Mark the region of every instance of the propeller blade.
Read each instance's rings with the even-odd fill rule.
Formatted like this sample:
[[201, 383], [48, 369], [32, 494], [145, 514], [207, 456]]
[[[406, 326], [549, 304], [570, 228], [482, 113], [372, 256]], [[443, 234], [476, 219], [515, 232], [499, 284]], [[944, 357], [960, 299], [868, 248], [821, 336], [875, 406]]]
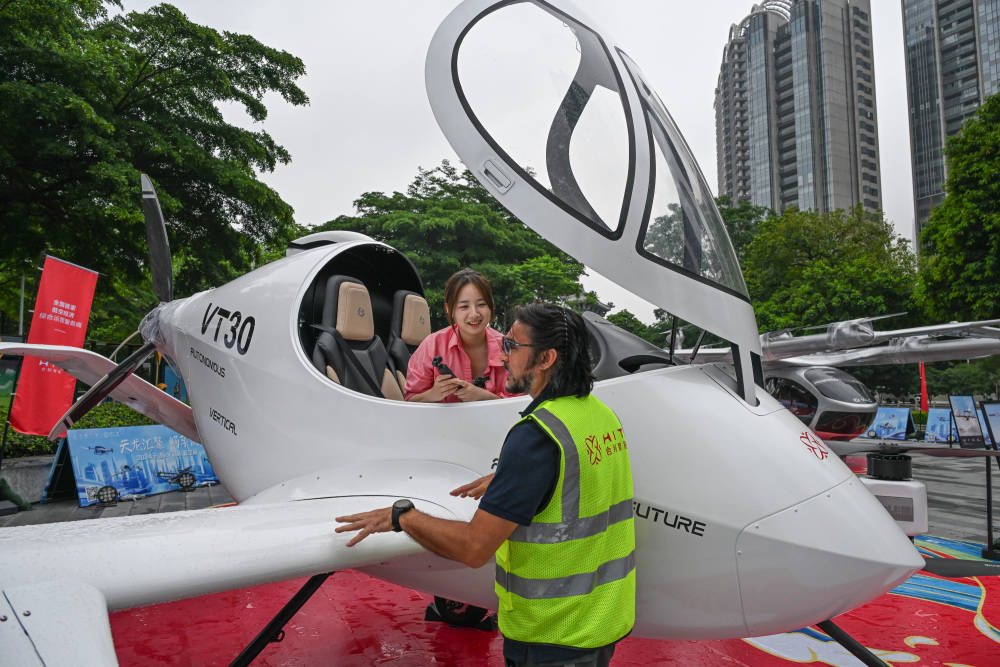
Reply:
[[923, 569], [935, 575], [951, 578], [956, 578], [980, 576], [991, 576], [1000, 575], [1000, 562], [967, 560], [951, 558], [925, 558], [926, 563]]
[[150, 354], [155, 351], [155, 345], [151, 343], [146, 343], [129, 356], [91, 387], [76, 401], [51, 430], [48, 436], [50, 441], [54, 441], [64, 432], [98, 404], [141, 365]]
[[172, 298], [172, 268], [171, 257], [164, 219], [152, 182], [146, 174], [141, 174], [142, 206], [146, 224], [146, 232], [150, 255], [153, 286], [156, 295], [160, 302], [169, 302]]

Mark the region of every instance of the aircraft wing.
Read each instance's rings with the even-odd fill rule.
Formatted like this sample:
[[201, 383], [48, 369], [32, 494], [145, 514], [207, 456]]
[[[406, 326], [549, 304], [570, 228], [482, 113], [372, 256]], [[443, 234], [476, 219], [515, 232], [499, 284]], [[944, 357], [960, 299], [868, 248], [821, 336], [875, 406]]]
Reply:
[[835, 352], [822, 352], [767, 362], [766, 367], [797, 366], [820, 366], [853, 367], [888, 364], [944, 361], [977, 358], [1000, 353], [1000, 338], [984, 337], [969, 337], [946, 340], [941, 340], [928, 336], [913, 336], [892, 341], [887, 345]]
[[[109, 395], [148, 417], [197, 442], [202, 442], [195, 425], [192, 408], [133, 374], [128, 377]], [[29, 355], [54, 364], [88, 385], [93, 385], [116, 366], [114, 362], [101, 355], [91, 351], [67, 346], [39, 345], [11, 343], [0, 343], [0, 355]]]
[[1000, 324], [1000, 319], [969, 322], [955, 322], [887, 331], [875, 331], [873, 343], [880, 343], [895, 338], [919, 335], [957, 336], [967, 334], [996, 337], [1000, 336], [1000, 329], [995, 328]]
[[[290, 480], [239, 506], [15, 527], [0, 530], [0, 614], [16, 621], [0, 624], [0, 665], [73, 664], [114, 664], [107, 612], [339, 570], [391, 563], [410, 557], [421, 558], [420, 567], [452, 571], [466, 566], [429, 554], [404, 532], [372, 535], [353, 547], [346, 547], [353, 534], [336, 534], [334, 517], [390, 506], [398, 497], [410, 497], [418, 510], [447, 519], [469, 520], [479, 504], [473, 500], [450, 497], [449, 490], [478, 477], [477, 472], [446, 462], [423, 461], [417, 470], [407, 461], [386, 461], [370, 474], [338, 470], [319, 470], [299, 480]], [[63, 660], [47, 657], [64, 655], [59, 651], [72, 651], [73, 659]]]
[[6, 622], [0, 623], [0, 658], [3, 664], [27, 667], [50, 665], [112, 665], [117, 664], [104, 598], [100, 591], [89, 585], [73, 581], [51, 581], [24, 586], [4, 587], [0, 599], [0, 617], [6, 617]]

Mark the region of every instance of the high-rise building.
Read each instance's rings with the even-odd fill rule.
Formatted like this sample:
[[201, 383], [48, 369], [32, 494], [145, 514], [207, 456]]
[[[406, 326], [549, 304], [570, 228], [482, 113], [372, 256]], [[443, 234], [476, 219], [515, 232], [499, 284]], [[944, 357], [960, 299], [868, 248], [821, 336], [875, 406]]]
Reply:
[[767, 0], [752, 7], [749, 15], [730, 29], [715, 93], [718, 183], [719, 194], [781, 211], [790, 206], [821, 211], [852, 207], [860, 203], [868, 210], [881, 209], [881, 194], [869, 0]]
[[987, 97], [997, 92], [1000, 76], [1000, 0], [902, 0], [902, 7], [914, 201], [915, 235], [917, 239], [933, 208], [943, 200], [946, 169], [944, 150], [946, 138], [958, 132], [966, 119], [971, 116]]

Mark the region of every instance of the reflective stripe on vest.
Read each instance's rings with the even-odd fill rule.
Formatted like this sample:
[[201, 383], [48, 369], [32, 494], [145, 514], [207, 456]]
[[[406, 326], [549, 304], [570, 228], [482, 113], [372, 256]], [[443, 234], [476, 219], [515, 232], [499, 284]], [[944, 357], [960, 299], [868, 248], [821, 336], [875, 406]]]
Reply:
[[634, 550], [626, 556], [604, 563], [594, 572], [577, 574], [564, 577], [545, 579], [531, 579], [508, 573], [497, 564], [496, 578], [510, 592], [529, 599], [549, 599], [588, 594], [598, 586], [623, 579], [635, 568]]
[[605, 531], [609, 525], [632, 518], [633, 512], [633, 500], [629, 498], [611, 506], [608, 511], [594, 516], [581, 518], [577, 517], [560, 523], [533, 523], [527, 526], [519, 525], [510, 536], [511, 541], [541, 544], [550, 544], [589, 537]]

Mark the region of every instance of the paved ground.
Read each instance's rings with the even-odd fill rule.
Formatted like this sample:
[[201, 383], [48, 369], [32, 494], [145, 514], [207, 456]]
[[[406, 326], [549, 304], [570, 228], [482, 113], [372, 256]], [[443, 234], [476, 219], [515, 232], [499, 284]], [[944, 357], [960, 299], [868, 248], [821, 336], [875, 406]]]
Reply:
[[[947, 458], [913, 454], [913, 477], [927, 485], [929, 512], [929, 534], [941, 537], [973, 541], [985, 544], [987, 535], [986, 516], [986, 460], [982, 458]], [[1000, 469], [992, 462], [993, 494], [994, 540], [1000, 535]]]
[[[980, 458], [947, 458], [913, 454], [913, 476], [927, 485], [929, 508], [929, 534], [952, 539], [969, 540], [985, 544], [987, 537], [985, 499], [985, 460]], [[81, 509], [75, 499], [35, 506], [35, 510], [0, 517], [0, 527], [85, 519], [196, 509], [233, 502], [231, 498], [222, 486], [201, 487], [189, 492], [180, 491], [156, 495], [131, 501], [121, 501], [115, 506], [102, 508], [97, 505]], [[1000, 535], [1000, 470], [994, 463], [994, 540]]]
[[34, 510], [0, 517], [0, 528], [4, 527], [110, 517], [199, 509], [234, 502], [222, 485], [198, 487], [189, 492], [179, 491], [154, 495], [134, 500], [121, 501], [114, 506], [102, 507], [95, 505], [81, 508], [76, 499], [34, 505]]

